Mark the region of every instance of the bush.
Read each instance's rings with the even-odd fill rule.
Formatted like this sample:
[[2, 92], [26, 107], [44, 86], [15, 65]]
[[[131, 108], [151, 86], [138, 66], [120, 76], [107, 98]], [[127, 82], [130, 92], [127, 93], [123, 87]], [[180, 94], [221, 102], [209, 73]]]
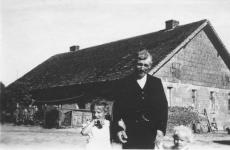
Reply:
[[168, 120], [167, 131], [170, 132], [173, 130], [174, 126], [185, 125], [183, 126], [188, 126], [192, 128], [193, 123], [197, 122], [201, 120], [199, 116], [198, 112], [197, 112], [191, 107], [180, 107], [176, 106], [174, 107], [169, 107]]

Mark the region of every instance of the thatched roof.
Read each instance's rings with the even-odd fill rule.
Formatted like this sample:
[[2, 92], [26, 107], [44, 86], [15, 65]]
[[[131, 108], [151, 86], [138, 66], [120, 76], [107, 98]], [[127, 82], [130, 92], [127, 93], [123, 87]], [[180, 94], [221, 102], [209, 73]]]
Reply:
[[[110, 81], [122, 78], [130, 74], [133, 70], [134, 59], [133, 54], [139, 50], [143, 48], [147, 48], [153, 56], [153, 69], [159, 67], [159, 64], [166, 59], [170, 59], [171, 55], [177, 51], [185, 44], [188, 39], [192, 38], [191, 35], [195, 36], [196, 32], [202, 29], [208, 25], [211, 29], [210, 23], [206, 20], [202, 20], [200, 21], [184, 25], [177, 26], [176, 28], [169, 30], [162, 30], [155, 32], [130, 38], [117, 41], [97, 46], [87, 48], [79, 50], [75, 52], [68, 52], [60, 54], [55, 55], [50, 58], [30, 71], [12, 84], [24, 83], [28, 86], [30, 90], [41, 89], [74, 85], [82, 85], [82, 84], [99, 82]], [[226, 58], [230, 58], [228, 53]], [[222, 46], [224, 44], [218, 44]]]

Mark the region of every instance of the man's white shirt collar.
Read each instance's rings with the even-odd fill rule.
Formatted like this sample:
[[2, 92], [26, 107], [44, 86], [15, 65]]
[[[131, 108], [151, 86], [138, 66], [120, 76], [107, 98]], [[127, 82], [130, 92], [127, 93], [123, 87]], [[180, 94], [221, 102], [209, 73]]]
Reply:
[[139, 79], [137, 79], [137, 82], [141, 88], [142, 89], [143, 89], [146, 83], [147, 77], [147, 76], [146, 74], [143, 78]]

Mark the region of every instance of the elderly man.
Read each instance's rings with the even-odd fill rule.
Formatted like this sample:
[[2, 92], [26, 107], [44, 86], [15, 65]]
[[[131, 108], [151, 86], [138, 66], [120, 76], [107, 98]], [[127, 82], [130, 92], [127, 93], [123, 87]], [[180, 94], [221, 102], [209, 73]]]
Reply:
[[[113, 127], [112, 129], [116, 134], [124, 149], [150, 149], [154, 148], [155, 143], [158, 143], [166, 133], [166, 128], [168, 113], [168, 105], [166, 97], [163, 88], [161, 80], [148, 74], [151, 68], [152, 62], [152, 57], [147, 50], [143, 50], [139, 52], [138, 51], [137, 56], [136, 65], [134, 74], [125, 78], [121, 80], [119, 89], [119, 93], [117, 95], [117, 99], [113, 106]], [[124, 120], [125, 128], [120, 126], [119, 125], [120, 120]]]

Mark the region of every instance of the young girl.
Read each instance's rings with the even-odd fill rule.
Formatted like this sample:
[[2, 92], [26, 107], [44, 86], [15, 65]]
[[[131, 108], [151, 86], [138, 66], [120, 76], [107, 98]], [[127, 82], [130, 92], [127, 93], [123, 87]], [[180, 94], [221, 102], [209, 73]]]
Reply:
[[109, 107], [106, 101], [102, 98], [96, 98], [92, 103], [90, 108], [92, 112], [92, 120], [87, 123], [83, 128], [81, 132], [83, 136], [84, 135], [85, 135], [89, 137], [88, 142], [86, 148], [89, 149], [111, 149], [110, 134], [110, 121], [106, 119], [108, 117], [109, 113]]
[[158, 146], [158, 150], [189, 150], [190, 148], [189, 143], [191, 143], [193, 138], [192, 130], [190, 128], [183, 125], [178, 126], [174, 127], [173, 132], [173, 143], [175, 143], [171, 146], [168, 146], [164, 145], [164, 144], [159, 147]]

